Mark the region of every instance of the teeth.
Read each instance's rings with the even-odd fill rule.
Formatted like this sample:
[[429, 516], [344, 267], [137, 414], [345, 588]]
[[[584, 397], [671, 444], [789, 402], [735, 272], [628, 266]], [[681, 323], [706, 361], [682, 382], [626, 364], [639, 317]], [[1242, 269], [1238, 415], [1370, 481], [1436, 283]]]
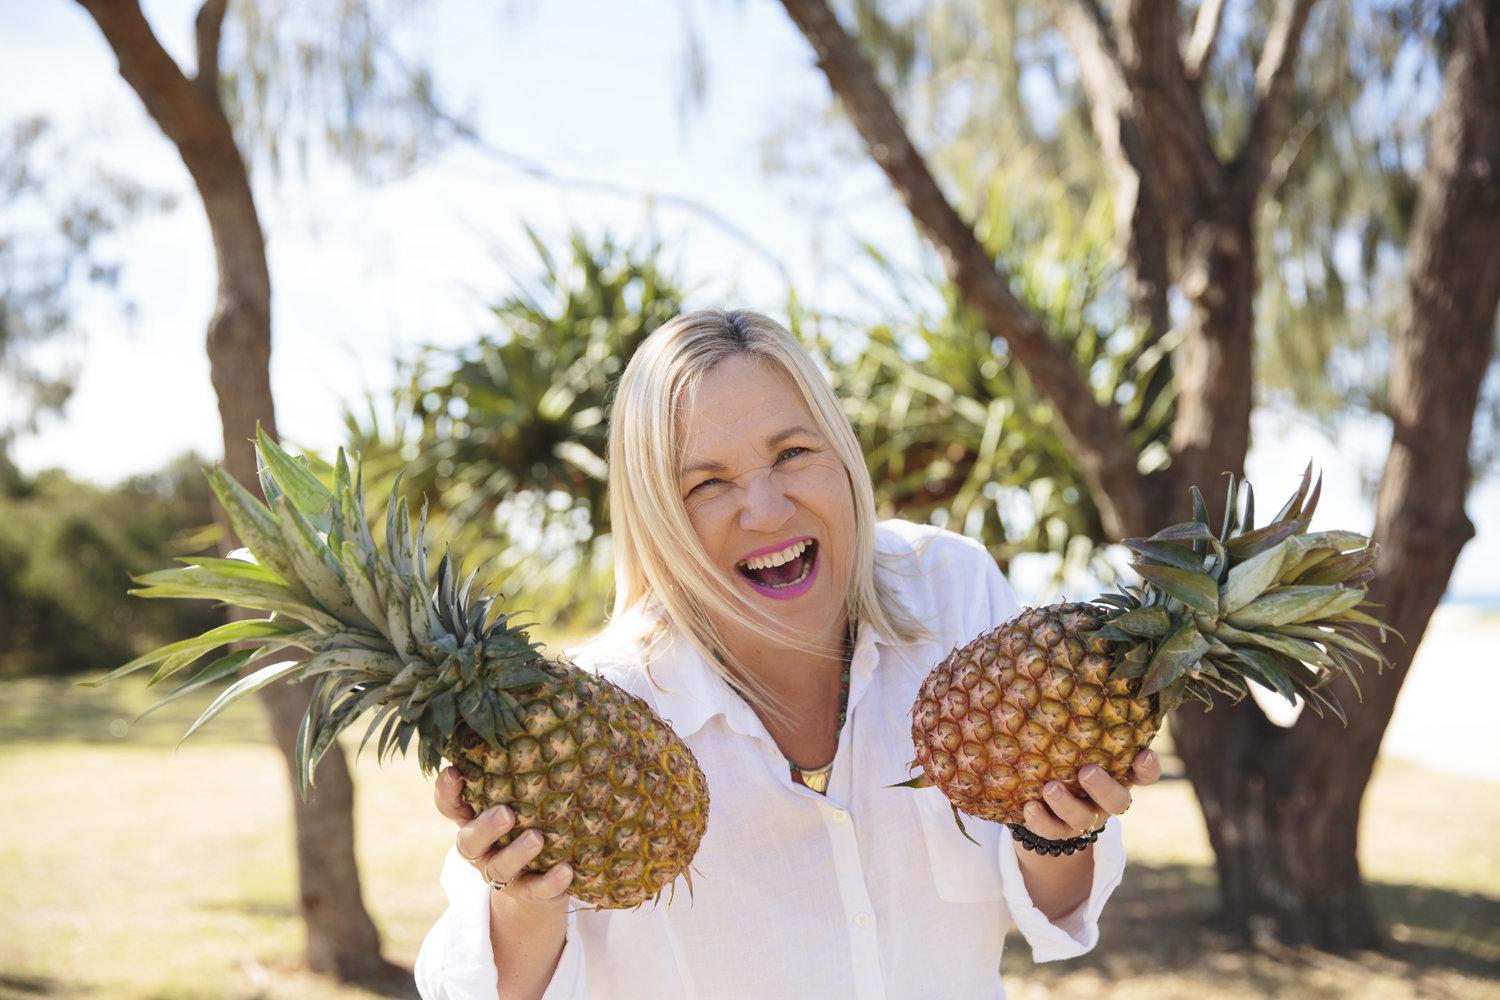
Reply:
[[800, 556], [810, 544], [808, 540], [802, 540], [778, 552], [763, 556], [743, 561], [740, 565], [752, 570], [769, 568], [781, 565]]

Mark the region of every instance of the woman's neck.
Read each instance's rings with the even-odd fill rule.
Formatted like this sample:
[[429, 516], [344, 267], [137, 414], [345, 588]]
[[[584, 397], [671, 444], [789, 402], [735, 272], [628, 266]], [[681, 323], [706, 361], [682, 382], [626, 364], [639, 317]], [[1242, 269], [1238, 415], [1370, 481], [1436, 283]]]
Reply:
[[847, 626], [841, 626], [824, 639], [823, 648], [813, 651], [789, 648], [751, 640], [734, 648], [738, 660], [783, 709], [757, 711], [771, 736], [786, 757], [799, 767], [816, 768], [831, 760], [837, 747], [839, 714], [841, 710], [841, 678], [846, 659]]

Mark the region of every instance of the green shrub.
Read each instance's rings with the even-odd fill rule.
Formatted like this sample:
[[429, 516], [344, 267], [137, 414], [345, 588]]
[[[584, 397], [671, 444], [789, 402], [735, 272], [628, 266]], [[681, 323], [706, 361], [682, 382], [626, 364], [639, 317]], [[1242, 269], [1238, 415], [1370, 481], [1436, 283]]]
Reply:
[[202, 473], [203, 460], [186, 455], [156, 473], [134, 477], [110, 488], [77, 481], [61, 470], [49, 470], [29, 478], [14, 472], [0, 477], [0, 673], [0, 677], [77, 674], [108, 669], [156, 645], [210, 627], [223, 613], [211, 605], [146, 601], [128, 596], [129, 575], [165, 567], [176, 554], [205, 551], [213, 542], [211, 495]]

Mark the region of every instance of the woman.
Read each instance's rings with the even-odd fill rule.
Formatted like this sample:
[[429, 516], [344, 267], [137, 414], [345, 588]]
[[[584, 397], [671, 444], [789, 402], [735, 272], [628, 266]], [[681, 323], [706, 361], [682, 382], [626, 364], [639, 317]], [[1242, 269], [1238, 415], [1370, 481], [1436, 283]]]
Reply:
[[[957, 534], [896, 520], [876, 523], [872, 487], [855, 438], [826, 380], [790, 334], [764, 315], [708, 310], [680, 316], [648, 337], [621, 377], [610, 429], [610, 497], [617, 595], [610, 627], [575, 658], [650, 703], [691, 747], [707, 776], [712, 800], [709, 827], [694, 861], [693, 894], [635, 912], [571, 909], [566, 864], [537, 875], [522, 872], [539, 850], [539, 836], [496, 849], [514, 816], [502, 805], [477, 816], [462, 802], [454, 769], [439, 774], [438, 808], [460, 827], [442, 875], [451, 905], [424, 942], [416, 977], [427, 998], [514, 997], [732, 1000], [737, 999], [1003, 997], [998, 971], [1005, 930], [1018, 926], [1039, 960], [1072, 957], [1094, 946], [1099, 912], [1124, 870], [1118, 822], [1109, 822], [1092, 847], [1058, 858], [1022, 851], [1003, 825], [968, 819], [966, 840], [939, 791], [890, 787], [908, 776], [910, 708], [921, 679], [949, 650], [1015, 614], [1019, 605], [984, 548]], [[1058, 786], [1027, 809], [1026, 827], [1046, 839], [1076, 838], [1129, 808], [1131, 791], [1098, 768], [1084, 768], [1085, 800]], [[1132, 784], [1147, 784], [1160, 776], [1154, 753], [1137, 757]]]

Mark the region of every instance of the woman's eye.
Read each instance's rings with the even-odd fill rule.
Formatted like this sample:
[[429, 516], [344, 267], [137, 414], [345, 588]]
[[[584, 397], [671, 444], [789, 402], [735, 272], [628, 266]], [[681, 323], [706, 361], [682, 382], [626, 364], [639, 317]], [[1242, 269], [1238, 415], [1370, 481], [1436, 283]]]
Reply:
[[809, 451], [809, 449], [799, 446], [795, 446], [783, 450], [779, 456], [779, 460], [786, 460], [796, 457], [801, 454]]
[[721, 480], [714, 478], [710, 478], [699, 483], [689, 490], [690, 495], [699, 491], [708, 486], [720, 483]]

